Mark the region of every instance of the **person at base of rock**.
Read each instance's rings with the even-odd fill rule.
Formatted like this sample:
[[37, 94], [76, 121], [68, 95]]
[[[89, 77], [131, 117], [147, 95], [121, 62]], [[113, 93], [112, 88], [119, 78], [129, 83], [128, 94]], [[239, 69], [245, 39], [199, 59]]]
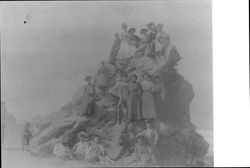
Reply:
[[146, 130], [143, 131], [137, 134], [135, 137], [142, 136], [146, 138], [152, 150], [153, 154], [152, 156], [154, 160], [156, 160], [155, 157], [156, 151], [157, 153], [156, 145], [158, 141], [159, 137], [159, 136], [156, 130], [152, 127], [152, 123], [150, 122], [146, 122]]
[[129, 90], [128, 103], [128, 122], [133, 122], [137, 120], [141, 120], [142, 119], [141, 102], [141, 95], [142, 91], [141, 87], [139, 83], [137, 83], [137, 75], [133, 74], [130, 77], [130, 81], [128, 85]]
[[60, 136], [58, 141], [55, 145], [53, 150], [53, 154], [56, 158], [61, 159], [68, 159], [72, 158], [71, 151], [70, 153], [70, 149], [63, 141], [63, 136]]
[[95, 100], [94, 98], [95, 94], [93, 84], [91, 82], [91, 76], [87, 76], [85, 79], [87, 83], [87, 84], [84, 88], [84, 97], [83, 95], [84, 100], [86, 103], [86, 108], [84, 112], [85, 117], [86, 116], [90, 116], [94, 114], [95, 112]]
[[24, 130], [22, 132], [22, 151], [28, 151], [28, 147], [31, 139], [32, 137], [31, 126], [29, 122], [28, 121], [25, 125]]
[[138, 166], [154, 166], [152, 165], [156, 163], [152, 148], [147, 143], [145, 138], [141, 136], [139, 136], [135, 138], [135, 150], [134, 154], [135, 160], [138, 164]]
[[114, 163], [113, 162], [108, 156], [106, 151], [104, 147], [100, 142], [101, 141], [101, 137], [97, 135], [94, 135], [93, 138], [93, 140], [91, 144], [87, 150], [86, 151], [86, 161], [90, 162], [91, 163], [95, 163], [100, 162], [104, 164], [110, 163]]
[[41, 131], [40, 123], [39, 123], [35, 124], [35, 125], [32, 135], [33, 137], [39, 135]]
[[148, 73], [144, 73], [143, 75], [143, 79], [140, 83], [142, 90], [142, 97], [141, 95], [142, 103], [142, 118], [146, 120], [150, 119], [152, 120], [156, 118], [156, 113], [155, 104], [152, 93], [153, 89], [153, 83], [151, 82], [150, 75]]
[[77, 160], [85, 160], [85, 156], [86, 150], [89, 146], [89, 143], [87, 141], [86, 133], [82, 131], [83, 132], [78, 133], [79, 142], [75, 144], [72, 150], [74, 152], [74, 156], [75, 156]]

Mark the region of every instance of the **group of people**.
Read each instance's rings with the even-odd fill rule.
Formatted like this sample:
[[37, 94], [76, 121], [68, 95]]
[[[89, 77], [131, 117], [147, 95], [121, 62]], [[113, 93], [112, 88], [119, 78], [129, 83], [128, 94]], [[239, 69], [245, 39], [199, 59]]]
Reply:
[[156, 63], [157, 63], [162, 60], [161, 59], [161, 55], [164, 58], [165, 53], [167, 48], [170, 44], [170, 37], [163, 29], [164, 25], [160, 23], [156, 25], [152, 22], [151, 22], [147, 24], [147, 28], [142, 28], [140, 31], [140, 37], [135, 34], [136, 33], [136, 29], [132, 27], [128, 29], [127, 23], [123, 23], [121, 27], [121, 31], [120, 34], [115, 33], [115, 39], [110, 55], [110, 60], [117, 63], [118, 65], [123, 60], [132, 57], [139, 58], [145, 56], [149, 57]]
[[[113, 45], [110, 59], [108, 63], [103, 62], [97, 73], [97, 77], [88, 76], [84, 79], [87, 83], [84, 88], [81, 100], [76, 100], [75, 104], [84, 102], [83, 109], [79, 108], [77, 113], [81, 116], [91, 117], [97, 113], [96, 107], [98, 103], [107, 111], [115, 114], [114, 123], [120, 125], [124, 125], [124, 130], [120, 139], [121, 151], [117, 158], [112, 159], [107, 155], [107, 151], [102, 143], [100, 135], [88, 135], [81, 131], [78, 135], [79, 142], [71, 149], [61, 136], [54, 147], [53, 154], [57, 157], [63, 159], [73, 159], [84, 160], [93, 163], [99, 162], [110, 164], [126, 155], [133, 155], [136, 161], [141, 165], [146, 165], [150, 162], [155, 164], [156, 145], [159, 137], [157, 132], [153, 127], [153, 122], [158, 116], [157, 112], [160, 107], [158, 104], [165, 100], [166, 94], [165, 88], [161, 80], [160, 76], [151, 74], [145, 71], [141, 71], [139, 67], [128, 71], [126, 66], [124, 67], [117, 65], [124, 62], [128, 65], [131, 58], [149, 57], [156, 62], [164, 53], [170, 42], [170, 37], [162, 30], [164, 25], [150, 22], [147, 27], [140, 30], [141, 37], [135, 36], [136, 28], [131, 28], [128, 30], [126, 23], [122, 24], [122, 29], [120, 34], [115, 34], [116, 38]], [[138, 134], [133, 132], [133, 126], [142, 120], [145, 124], [146, 129]], [[24, 146], [27, 146], [32, 136], [28, 130], [30, 126], [28, 123], [24, 136]], [[78, 107], [76, 104], [74, 107]], [[34, 132], [40, 132], [38, 130]]]
[[72, 149], [69, 147], [67, 142], [65, 142], [63, 136], [60, 136], [57, 143], [55, 145], [53, 151], [53, 153], [57, 158], [62, 159], [73, 159], [90, 162], [91, 163], [95, 163], [100, 162], [106, 164], [114, 163], [113, 162], [108, 156], [103, 144], [100, 143], [100, 136], [96, 135], [88, 135], [84, 132], [83, 131], [78, 134], [78, 138], [79, 140], [74, 146]]
[[[129, 164], [134, 162], [138, 165], [143, 166], [152, 165], [156, 163], [156, 156], [155, 158], [156, 149], [155, 145], [156, 145], [159, 138], [157, 131], [153, 128], [151, 122], [146, 122], [146, 130], [139, 132], [136, 136], [130, 133], [128, 138], [124, 142], [124, 137], [121, 137], [122, 142], [121, 146], [124, 146], [121, 150], [119, 155], [115, 158], [110, 158], [100, 136], [96, 134], [89, 135], [82, 131], [78, 133], [78, 137], [79, 141], [75, 143], [75, 145], [71, 149], [62, 136], [59, 137], [57, 142], [54, 146], [53, 152], [54, 156], [59, 159], [68, 160], [76, 159], [74, 160], [84, 161], [95, 164], [113, 164], [124, 156], [132, 156], [131, 162], [126, 164]], [[123, 131], [123, 136], [129, 133], [128, 129]]]

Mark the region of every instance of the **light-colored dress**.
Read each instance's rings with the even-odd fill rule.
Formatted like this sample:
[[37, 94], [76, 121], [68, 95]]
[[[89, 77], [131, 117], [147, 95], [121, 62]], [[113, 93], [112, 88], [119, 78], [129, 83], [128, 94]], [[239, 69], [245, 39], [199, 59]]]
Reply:
[[143, 80], [141, 83], [142, 93], [142, 118], [147, 119], [155, 119], [156, 117], [156, 113], [155, 104], [152, 94], [153, 87], [153, 83], [150, 81]]
[[129, 58], [131, 55], [132, 57], [132, 51], [133, 53], [132, 49], [128, 43], [129, 39], [129, 35], [127, 31], [123, 30], [122, 30], [120, 34], [121, 45], [120, 46], [119, 53], [118, 51], [117, 57], [119, 60]]
[[170, 44], [170, 36], [166, 33], [163, 31], [159, 32], [158, 32], [156, 37], [155, 46], [156, 52], [158, 51], [162, 52], [163, 55], [166, 49]]
[[66, 147], [61, 143], [57, 143], [57, 145], [56, 143], [53, 150], [53, 154], [57, 157], [59, 158], [63, 158], [67, 157], [67, 153], [68, 151]]
[[138, 167], [139, 166], [148, 166], [149, 163], [152, 163], [153, 159], [154, 161], [153, 151], [150, 146], [146, 145], [138, 145], [140, 144], [136, 145], [135, 152], [136, 159], [139, 163]]
[[88, 146], [87, 142], [85, 142], [79, 141], [79, 142], [75, 144], [76, 151], [75, 152], [76, 154], [80, 154], [85, 155], [86, 150]]
[[105, 151], [105, 150], [103, 146], [104, 145], [98, 144], [97, 144], [93, 142], [94, 143], [90, 143], [92, 144], [87, 148], [85, 157], [86, 159], [86, 161], [94, 163], [99, 161], [101, 156], [104, 155]]

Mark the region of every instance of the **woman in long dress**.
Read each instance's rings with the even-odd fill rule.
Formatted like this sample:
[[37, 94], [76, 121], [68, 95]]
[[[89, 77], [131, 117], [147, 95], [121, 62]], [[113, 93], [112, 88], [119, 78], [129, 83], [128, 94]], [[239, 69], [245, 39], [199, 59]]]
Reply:
[[120, 34], [120, 38], [121, 42], [119, 51], [117, 55], [118, 59], [120, 60], [128, 58], [131, 56], [129, 43], [128, 44], [129, 40], [129, 34], [127, 30], [127, 24], [125, 23], [122, 24], [122, 29]]
[[155, 104], [152, 93], [153, 89], [153, 84], [150, 80], [150, 77], [148, 73], [146, 73], [143, 75], [143, 79], [140, 84], [141, 84], [142, 92], [142, 118], [148, 120], [157, 118], [156, 117], [156, 113]]
[[157, 114], [158, 114], [157, 118], [161, 119], [161, 115], [160, 115], [162, 110], [164, 110], [164, 102], [166, 94], [165, 88], [159, 76], [155, 76], [157, 77], [154, 77], [153, 88], [153, 95], [155, 102]]
[[136, 82], [137, 78], [138, 77], [134, 74], [132, 74], [131, 77], [128, 87], [129, 87], [128, 107], [128, 121], [133, 122], [133, 121], [142, 119], [141, 106], [141, 93], [142, 91], [139, 83]]

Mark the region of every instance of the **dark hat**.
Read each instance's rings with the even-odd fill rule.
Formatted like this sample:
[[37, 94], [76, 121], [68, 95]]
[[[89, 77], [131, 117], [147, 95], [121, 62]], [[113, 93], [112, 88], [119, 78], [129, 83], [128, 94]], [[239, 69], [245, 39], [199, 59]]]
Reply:
[[135, 33], [136, 29], [134, 28], [130, 28], [128, 32], [134, 31]]
[[147, 32], [149, 31], [145, 28], [141, 29], [140, 32], [141, 34], [145, 32]]

